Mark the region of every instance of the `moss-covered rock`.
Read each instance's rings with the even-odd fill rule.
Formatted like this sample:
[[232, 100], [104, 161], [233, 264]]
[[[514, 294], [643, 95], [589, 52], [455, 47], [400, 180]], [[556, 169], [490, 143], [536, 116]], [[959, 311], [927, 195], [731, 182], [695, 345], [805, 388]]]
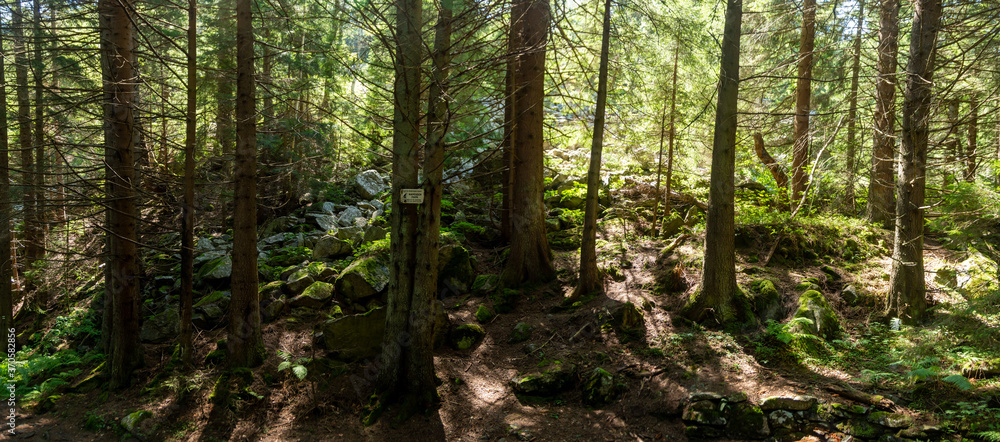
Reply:
[[229, 255], [225, 255], [211, 260], [202, 265], [198, 272], [197, 276], [204, 281], [219, 281], [227, 279], [231, 277], [232, 269], [232, 260]]
[[504, 314], [512, 312], [514, 309], [516, 302], [520, 296], [520, 292], [513, 289], [501, 288], [490, 295], [490, 298], [493, 302], [494, 309], [497, 313]]
[[468, 250], [463, 246], [456, 244], [443, 245], [439, 250], [438, 273], [438, 280], [439, 288], [450, 291], [445, 296], [456, 296], [469, 292], [470, 287], [473, 283], [475, 278]]
[[261, 301], [272, 301], [277, 299], [283, 295], [286, 288], [286, 283], [283, 281], [271, 281], [259, 289], [259, 293]]
[[450, 319], [443, 305], [440, 301], [436, 301], [432, 304], [434, 320], [433, 329], [433, 344], [434, 348], [440, 348], [446, 344], [451, 328], [451, 324]]
[[326, 282], [316, 281], [309, 286], [298, 296], [294, 297], [289, 303], [289, 307], [294, 308], [303, 307], [315, 309], [319, 309], [329, 302], [333, 297], [334, 285]]
[[308, 266], [301, 268], [288, 277], [287, 282], [287, 289], [294, 295], [298, 295], [304, 290], [316, 281], [314, 277], [310, 272]]
[[804, 293], [804, 292], [812, 290], [816, 291], [820, 291], [821, 287], [816, 283], [809, 281], [803, 281], [798, 284], [795, 287], [796, 292]]
[[573, 379], [575, 375], [575, 365], [563, 363], [559, 361], [555, 361], [547, 366], [543, 371], [534, 372], [515, 378], [512, 382], [512, 387], [515, 393], [532, 396], [551, 396], [567, 390], [572, 387]]
[[261, 310], [262, 320], [265, 322], [271, 322], [280, 317], [287, 309], [287, 304], [285, 298], [279, 298], [268, 304]]
[[827, 277], [829, 281], [840, 281], [842, 278], [838, 271], [829, 265], [823, 265], [820, 269]]
[[530, 324], [523, 322], [518, 322], [513, 328], [512, 332], [508, 339], [508, 343], [514, 344], [523, 342], [528, 340], [531, 336], [533, 329]]
[[312, 250], [312, 260], [319, 260], [327, 259], [332, 260], [347, 256], [353, 253], [354, 247], [351, 241], [337, 237], [334, 233], [334, 235], [326, 235], [322, 237], [317, 241]]
[[484, 296], [492, 292], [498, 288], [499, 284], [499, 278], [497, 275], [489, 274], [484, 274], [480, 275], [477, 275], [471, 289], [474, 296]]
[[120, 420], [121, 426], [129, 433], [135, 436], [139, 436], [148, 435], [152, 429], [151, 421], [149, 419], [154, 415], [149, 411], [141, 410], [129, 414]]
[[484, 305], [480, 305], [476, 311], [475, 315], [477, 322], [484, 323], [489, 321], [495, 317], [495, 313], [488, 307]]
[[612, 314], [615, 326], [619, 328], [622, 332], [633, 335], [645, 335], [645, 330], [644, 315], [640, 309], [630, 302], [627, 302], [616, 309]]
[[[838, 316], [820, 292], [813, 290], [808, 290], [799, 297], [799, 307], [794, 316], [791, 331], [798, 333], [803, 333], [818, 336], [829, 341], [839, 337], [841, 330]], [[802, 318], [809, 321], [794, 321], [798, 318]]]
[[884, 428], [877, 424], [872, 423], [862, 418], [853, 418], [835, 425], [837, 429], [851, 436], [866, 439], [875, 439], [884, 433]]
[[868, 415], [868, 421], [889, 428], [897, 429], [909, 427], [913, 425], [913, 418], [908, 415], [896, 413], [892, 413], [883, 411], [875, 411]]
[[770, 433], [770, 429], [768, 423], [768, 419], [760, 407], [742, 401], [737, 403], [731, 403], [727, 410], [727, 420], [728, 422], [727, 431], [730, 438], [743, 440], [756, 439], [765, 439]]
[[582, 399], [584, 404], [595, 407], [606, 405], [616, 400], [624, 388], [624, 384], [618, 381], [613, 374], [597, 366], [586, 378], [582, 386]]
[[379, 354], [385, 332], [386, 308], [379, 308], [360, 315], [350, 315], [326, 321], [319, 327], [322, 333], [321, 342], [332, 358], [340, 361], [351, 362], [362, 359], [375, 357]]
[[811, 396], [771, 396], [763, 399], [760, 406], [763, 411], [779, 410], [802, 411], [812, 410], [818, 403], [818, 398]]
[[452, 347], [458, 350], [467, 350], [479, 344], [485, 336], [486, 332], [480, 325], [468, 323], [459, 326], [450, 331], [449, 342]]
[[761, 279], [750, 283], [750, 287], [749, 294], [754, 311], [758, 317], [763, 321], [770, 320], [777, 320], [785, 315], [781, 303], [781, 296], [776, 287], [774, 281], [767, 279]]
[[382, 293], [388, 285], [389, 281], [388, 256], [378, 255], [359, 258], [341, 272], [336, 281], [336, 290], [343, 298], [352, 302], [373, 296]]
[[725, 427], [728, 422], [726, 414], [723, 410], [720, 402], [712, 400], [701, 400], [689, 403], [684, 409], [682, 416], [683, 421], [688, 424], [694, 424], [704, 426]]
[[178, 309], [174, 306], [168, 306], [163, 312], [150, 318], [146, 319], [143, 323], [140, 334], [140, 338], [143, 342], [160, 343], [170, 341], [176, 338], [179, 332], [179, 325], [180, 321]]

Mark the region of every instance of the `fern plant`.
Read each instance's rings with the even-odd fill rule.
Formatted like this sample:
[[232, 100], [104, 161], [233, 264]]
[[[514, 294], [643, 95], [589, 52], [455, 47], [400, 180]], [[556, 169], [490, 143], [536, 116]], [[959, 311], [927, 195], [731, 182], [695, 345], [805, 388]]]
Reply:
[[312, 358], [301, 357], [294, 360], [292, 360], [292, 355], [284, 351], [278, 350], [277, 353], [282, 360], [278, 367], [279, 372], [290, 369], [295, 376], [300, 380], [305, 380], [308, 374], [308, 371], [306, 365], [312, 362]]

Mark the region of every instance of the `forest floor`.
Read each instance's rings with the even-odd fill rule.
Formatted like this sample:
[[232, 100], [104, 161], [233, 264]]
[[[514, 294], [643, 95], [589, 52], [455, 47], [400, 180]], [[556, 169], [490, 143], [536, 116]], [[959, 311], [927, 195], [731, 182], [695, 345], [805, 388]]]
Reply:
[[[561, 280], [526, 292], [512, 314], [500, 314], [483, 325], [487, 335], [480, 345], [464, 352], [446, 348], [436, 352], [435, 364], [440, 381], [440, 407], [396, 425], [387, 415], [371, 427], [362, 426], [359, 417], [366, 400], [354, 387], [373, 368], [357, 364], [338, 371], [311, 371], [304, 381], [276, 369], [281, 360], [273, 352], [257, 372], [274, 374], [278, 380], [266, 385], [258, 375], [250, 391], [226, 407], [215, 405], [210, 397], [220, 369], [206, 368], [168, 378], [158, 390], [135, 388], [113, 396], [99, 390], [62, 396], [49, 412], [17, 417], [17, 439], [57, 441], [123, 440], [123, 433], [116, 423], [135, 410], [152, 411], [149, 440], [184, 441], [258, 440], [271, 441], [513, 441], [633, 441], [686, 440], [681, 415], [685, 399], [693, 391], [744, 392], [754, 404], [771, 395], [806, 394], [825, 400], [845, 400], [826, 387], [843, 382], [868, 392], [884, 394], [919, 421], [937, 422], [926, 405], [911, 408], [905, 404], [929, 401], [913, 397], [930, 391], [939, 405], [968, 399], [961, 391], [938, 386], [914, 394], [911, 382], [882, 382], [864, 371], [879, 359], [855, 360], [880, 351], [877, 347], [864, 347], [879, 328], [872, 329], [880, 310], [875, 295], [852, 307], [839, 297], [843, 287], [852, 283], [866, 293], [884, 293], [891, 261], [883, 252], [858, 263], [830, 262], [845, 278], [837, 281], [821, 270], [818, 261], [802, 264], [774, 260], [765, 267], [759, 264], [761, 249], [752, 245], [741, 249], [737, 266], [741, 285], [764, 275], [775, 280], [786, 304], [792, 308], [799, 298], [793, 287], [806, 277], [819, 278], [821, 289], [841, 315], [846, 340], [862, 350], [841, 352], [826, 360], [802, 358], [768, 340], [764, 325], [749, 334], [708, 330], [676, 317], [700, 275], [685, 271], [686, 291], [659, 295], [654, 288], [663, 269], [657, 259], [667, 242], [638, 237], [604, 226], [601, 258], [620, 268], [618, 279], [606, 278], [605, 294], [575, 309], [560, 309], [563, 296], [570, 291], [578, 265], [578, 252], [556, 252], [555, 261]], [[511, 388], [512, 379], [556, 361], [575, 365], [581, 375], [601, 366], [626, 383], [625, 393], [612, 404], [595, 409], [582, 404], [579, 388], [544, 400], [519, 397]], [[266, 346], [299, 357], [310, 357], [313, 348], [311, 334], [316, 324], [278, 321], [264, 328]], [[607, 323], [613, 311], [627, 302], [643, 307], [645, 334], [621, 334]], [[928, 242], [925, 252], [929, 292], [933, 298], [949, 296], [934, 281], [935, 270], [958, 261], [957, 254]], [[164, 369], [171, 356], [170, 346], [147, 346], [147, 367], [137, 374], [136, 384], [145, 385]], [[468, 296], [443, 300], [453, 324], [475, 322], [475, 310], [485, 300]], [[684, 263], [699, 259], [704, 238], [696, 235], [675, 250]], [[530, 323], [534, 332], [526, 343], [509, 344], [506, 339], [517, 322]], [[198, 361], [225, 332], [219, 329], [197, 335]], [[498, 271], [496, 250], [475, 250], [484, 274]], [[886, 231], [868, 242], [892, 243]], [[757, 244], [772, 244], [764, 233]]]

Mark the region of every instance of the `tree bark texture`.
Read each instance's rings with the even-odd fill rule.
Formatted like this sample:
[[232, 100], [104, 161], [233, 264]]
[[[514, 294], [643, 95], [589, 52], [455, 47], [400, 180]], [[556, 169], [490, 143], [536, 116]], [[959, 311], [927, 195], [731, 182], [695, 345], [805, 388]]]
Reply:
[[858, 4], [858, 12], [857, 27], [853, 44], [853, 53], [851, 87], [849, 103], [849, 112], [846, 167], [847, 171], [847, 180], [845, 188], [845, 204], [849, 213], [854, 214], [856, 209], [855, 192], [857, 147], [858, 147], [857, 120], [857, 107], [860, 70], [861, 48], [863, 33], [865, 0], [860, 0]]
[[234, 171], [235, 201], [231, 288], [232, 295], [228, 320], [227, 359], [231, 367], [250, 367], [259, 365], [265, 359], [261, 325], [258, 286], [256, 215], [256, 108], [255, 99], [253, 31], [251, 9], [252, 0], [236, 0], [237, 63], [236, 144]]
[[787, 175], [779, 163], [767, 152], [762, 134], [756, 131], [753, 135], [755, 152], [758, 158], [770, 172], [775, 181], [778, 188], [778, 205], [783, 210], [788, 210], [788, 183], [789, 181]]
[[195, 163], [194, 156], [197, 144], [196, 124], [197, 116], [197, 0], [188, 0], [187, 55], [187, 85], [186, 138], [184, 152], [184, 170], [183, 187], [184, 195], [182, 211], [181, 268], [180, 329], [179, 340], [183, 364], [189, 366], [192, 362], [193, 351], [192, 326], [193, 304], [193, 274], [195, 209], [194, 190]]
[[555, 277], [544, 221], [545, 211], [543, 200], [543, 165], [544, 75], [547, 38], [550, 21], [549, 0], [516, 0], [512, 7], [512, 35], [517, 34], [517, 40], [520, 44], [514, 67], [515, 124], [513, 142], [511, 205], [511, 240], [509, 257], [501, 278], [504, 284], [511, 287], [526, 283], [547, 282]]
[[597, 265], [596, 240], [598, 203], [601, 181], [601, 160], [604, 136], [607, 93], [611, 15], [611, 0], [605, 0], [597, 97], [591, 153], [588, 173], [584, 223], [582, 234], [580, 273], [578, 283], [570, 298], [577, 299], [590, 294], [603, 292], [602, 279]]
[[35, 179], [34, 174], [34, 146], [32, 136], [31, 117], [29, 95], [27, 51], [24, 30], [23, 10], [20, 2], [14, 2], [12, 11], [16, 91], [18, 134], [19, 147], [21, 155], [21, 184], [24, 189], [23, 203], [24, 239], [25, 246], [22, 262], [24, 267], [25, 283], [23, 287], [26, 294], [34, 289], [33, 279], [28, 272], [34, 268], [34, 264], [39, 253], [37, 216]]
[[234, 2], [239, 0], [220, 0], [218, 4], [218, 42], [220, 50], [218, 52], [218, 70], [215, 74], [217, 111], [216, 120], [216, 134], [220, 155], [228, 155], [233, 153], [237, 135], [233, 118], [234, 110], [234, 95], [232, 83], [232, 76], [237, 67], [231, 49], [235, 43], [232, 32], [235, 27], [233, 22]]
[[894, 225], [895, 211], [894, 173], [895, 141], [895, 98], [900, 4], [899, 0], [881, 0], [879, 40], [877, 48], [877, 65], [875, 110], [874, 115], [872, 167], [868, 194], [867, 215], [868, 221], [890, 229]]
[[977, 169], [977, 150], [978, 128], [978, 113], [979, 102], [977, 98], [973, 97], [969, 103], [969, 123], [967, 135], [967, 149], [965, 155], [965, 161], [966, 165], [964, 177], [967, 182], [974, 182]]
[[405, 390], [409, 386], [400, 384], [407, 374], [407, 347], [413, 344], [410, 332], [410, 321], [427, 319], [412, 317], [415, 276], [418, 206], [414, 204], [401, 204], [401, 190], [418, 188], [418, 170], [421, 57], [421, 4], [419, 0], [397, 0], [394, 100], [392, 180], [392, 193], [390, 221], [391, 236], [390, 247], [390, 281], [388, 287], [386, 330], [383, 340], [380, 369], [376, 382], [376, 391], [384, 395], [383, 400], [393, 400], [397, 394]]
[[890, 275], [890, 288], [888, 314], [910, 324], [916, 323], [923, 319], [926, 308], [923, 260], [923, 249], [925, 178], [931, 101], [933, 97], [933, 82], [935, 47], [940, 25], [942, 10], [941, 0], [920, 0], [916, 5], [911, 33], [910, 56], [906, 70], [907, 80], [905, 92], [899, 174], [897, 187], [896, 222], [894, 241], [893, 263]]
[[[11, 238], [10, 230], [12, 207], [10, 189], [10, 164], [8, 139], [7, 96], [7, 85], [5, 73], [6, 59], [7, 55], [3, 43], [4, 38], [0, 38], [0, 103], [5, 103], [0, 111], [0, 331], [6, 333], [13, 323], [13, 296], [11, 280], [12, 275]], [[6, 35], [6, 28], [0, 20], [0, 35]]]
[[116, 1], [101, 0], [99, 8], [102, 24], [107, 26], [106, 32], [102, 32], [102, 55], [106, 58], [108, 76], [104, 79], [106, 139], [106, 184], [108, 191], [108, 240], [110, 252], [106, 285], [111, 308], [111, 319], [108, 361], [111, 389], [119, 389], [129, 386], [132, 372], [143, 364], [143, 355], [139, 337], [139, 323], [141, 311], [139, 305], [139, 254], [137, 228], [139, 215], [136, 198], [136, 144], [139, 133], [136, 118], [137, 89], [134, 50], [134, 29], [132, 17], [135, 12], [133, 0]]
[[[31, 138], [34, 151], [34, 171], [31, 185], [35, 190], [34, 219], [31, 223], [35, 225], [33, 242], [35, 246], [30, 250], [32, 262], [40, 262], [44, 260], [47, 229], [46, 187], [44, 178], [46, 159], [44, 144], [45, 133], [44, 128], [43, 82], [44, 64], [42, 56], [42, 47], [44, 40], [42, 33], [40, 0], [33, 0], [32, 4], [33, 12], [33, 33], [34, 59], [32, 63], [34, 86], [34, 133]], [[46, 310], [49, 299], [48, 291], [41, 287], [37, 287], [31, 303], [37, 309]]]
[[809, 153], [811, 83], [815, 28], [816, 0], [803, 0], [803, 14], [800, 41], [796, 87], [796, 94], [795, 115], [793, 127], [794, 134], [793, 155], [792, 199], [796, 202], [800, 201], [801, 194], [806, 188], [807, 175], [805, 169], [808, 161]]
[[728, 0], [723, 40], [719, 87], [710, 179], [710, 198], [707, 216], [704, 264], [700, 287], [693, 295], [684, 309], [684, 316], [699, 322], [712, 321], [719, 325], [726, 325], [743, 315], [742, 306], [738, 301], [740, 295], [735, 276], [735, 266], [734, 223], [735, 163], [740, 45], [742, 14], [742, 0]]

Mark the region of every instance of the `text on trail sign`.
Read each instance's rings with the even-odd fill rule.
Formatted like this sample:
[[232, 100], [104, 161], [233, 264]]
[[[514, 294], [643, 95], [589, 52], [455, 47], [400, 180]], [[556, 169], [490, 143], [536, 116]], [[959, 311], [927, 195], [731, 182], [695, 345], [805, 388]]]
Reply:
[[422, 204], [424, 200], [424, 189], [401, 189], [400, 200], [401, 204]]

